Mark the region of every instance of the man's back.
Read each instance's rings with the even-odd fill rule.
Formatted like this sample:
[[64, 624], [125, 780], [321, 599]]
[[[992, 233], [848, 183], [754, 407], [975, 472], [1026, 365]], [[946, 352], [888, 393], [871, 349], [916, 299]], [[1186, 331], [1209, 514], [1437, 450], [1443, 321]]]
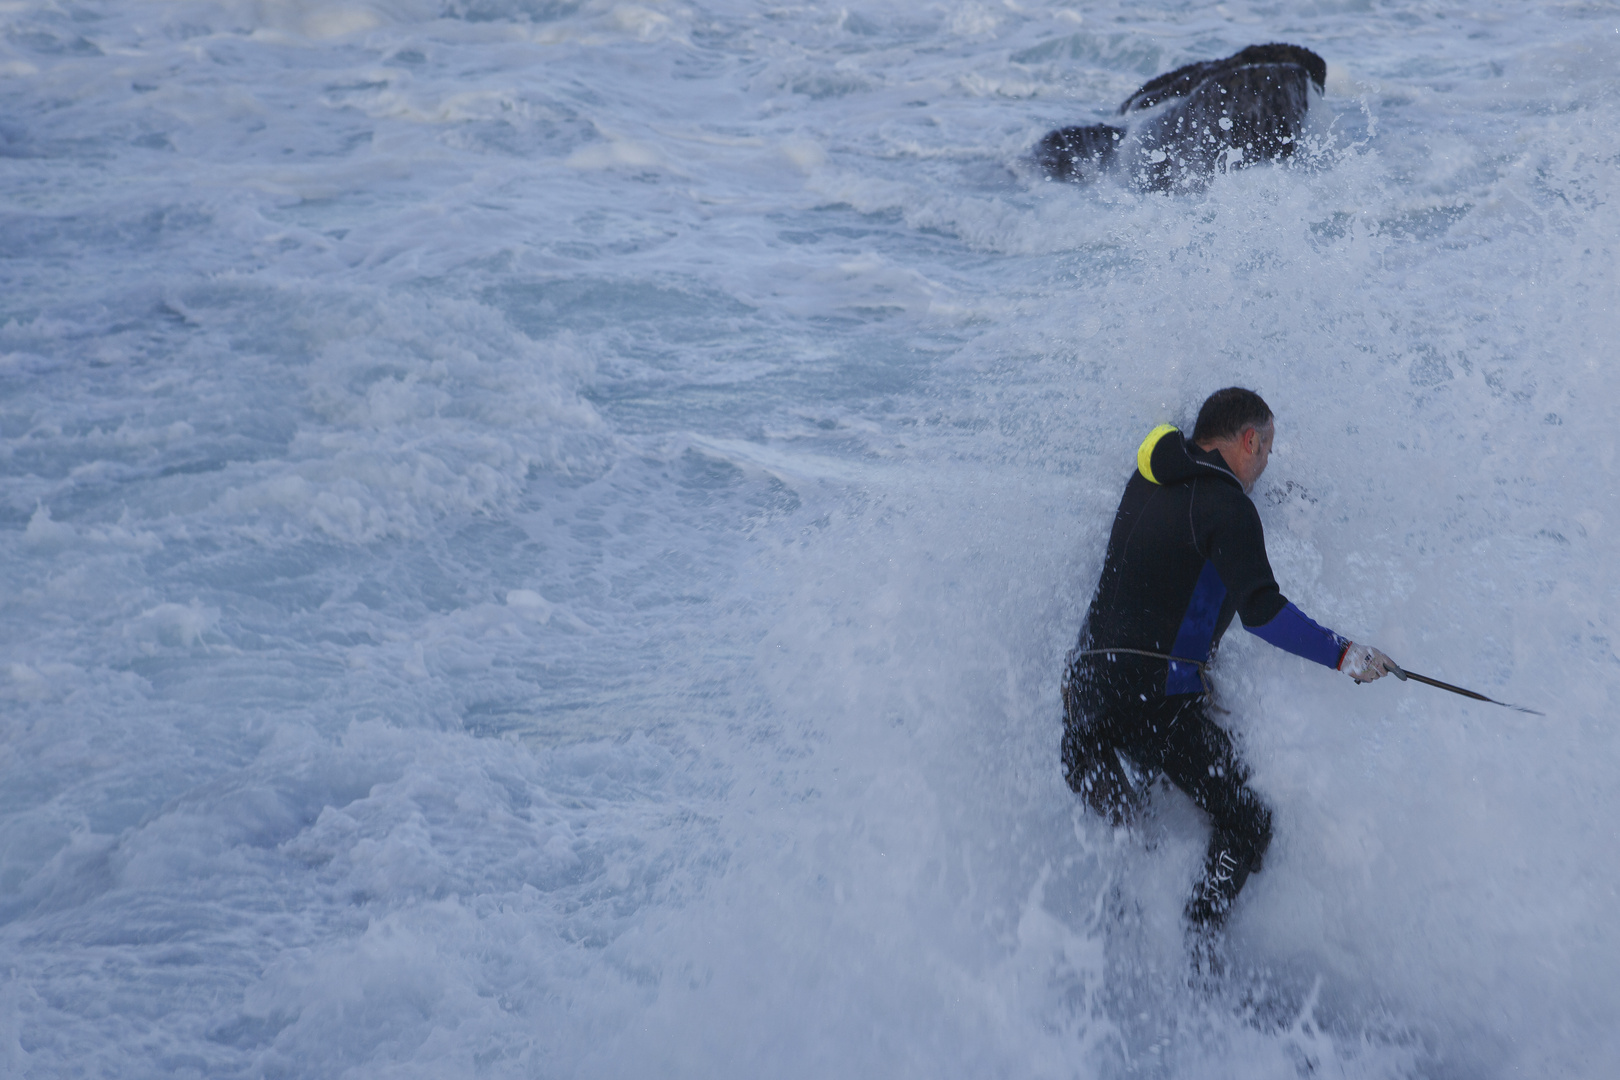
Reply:
[[[1268, 622], [1285, 604], [1266, 557], [1263, 530], [1255, 508], [1220, 455], [1188, 444], [1175, 428], [1157, 428], [1139, 454], [1140, 465], [1127, 484], [1113, 526], [1101, 576], [1089, 610], [1081, 649], [1133, 649], [1204, 664], [1237, 612], [1252, 626]], [[1156, 669], [1167, 677], [1157, 688], [1163, 693], [1193, 693], [1202, 689], [1196, 666], [1165, 662]]]

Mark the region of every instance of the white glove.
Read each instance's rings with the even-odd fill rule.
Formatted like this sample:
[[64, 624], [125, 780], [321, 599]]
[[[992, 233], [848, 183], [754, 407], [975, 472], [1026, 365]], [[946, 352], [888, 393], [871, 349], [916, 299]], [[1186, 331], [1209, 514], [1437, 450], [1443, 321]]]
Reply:
[[1400, 670], [1398, 666], [1385, 654], [1376, 648], [1351, 642], [1346, 649], [1339, 665], [1339, 670], [1346, 674], [1359, 684], [1369, 682]]

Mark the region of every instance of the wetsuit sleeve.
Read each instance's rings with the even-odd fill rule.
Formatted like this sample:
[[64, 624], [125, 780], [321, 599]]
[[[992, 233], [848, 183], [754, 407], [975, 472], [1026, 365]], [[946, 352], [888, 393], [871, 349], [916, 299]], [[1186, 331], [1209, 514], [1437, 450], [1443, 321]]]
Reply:
[[1337, 669], [1348, 641], [1313, 621], [1281, 594], [1267, 557], [1263, 529], [1257, 510], [1247, 498], [1225, 489], [1217, 489], [1221, 499], [1211, 502], [1204, 512], [1212, 524], [1208, 533], [1209, 557], [1224, 581], [1246, 629], [1280, 649]]
[[1309, 660], [1337, 669], [1349, 642], [1332, 631], [1314, 622], [1291, 602], [1287, 602], [1278, 614], [1269, 621], [1259, 626], [1244, 626], [1250, 632], [1277, 647]]

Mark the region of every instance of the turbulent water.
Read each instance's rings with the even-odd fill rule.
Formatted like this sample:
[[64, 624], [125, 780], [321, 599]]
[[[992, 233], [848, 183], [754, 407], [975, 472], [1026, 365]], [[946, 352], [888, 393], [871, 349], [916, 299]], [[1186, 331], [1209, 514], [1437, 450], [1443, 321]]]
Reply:
[[[0, 28], [0, 1075], [22, 1077], [1611, 1077], [1619, 1066], [1620, 686], [1614, 343], [1620, 339], [1620, 10], [1608, 3], [1416, 2], [751, 4], [736, 0], [266, 0], [219, 3], [6, 0]], [[1389, 680], [1364, 688], [1233, 631], [1214, 670], [1227, 718], [1276, 817], [1277, 839], [1233, 916], [1229, 980], [1189, 987], [1178, 919], [1206, 835], [1198, 812], [1168, 792], [1147, 829], [1117, 836], [1080, 810], [1058, 772], [1059, 681], [1139, 439], [1229, 383], [1256, 387], [1280, 415], [1275, 455], [1256, 493], [1282, 589], [1312, 616], [1418, 670], [1543, 710], [1544, 719]], [[1097, 120], [1151, 75], [1271, 40], [1308, 45], [1331, 63], [1300, 154], [1176, 196], [1042, 182], [1024, 156], [1049, 128]]]

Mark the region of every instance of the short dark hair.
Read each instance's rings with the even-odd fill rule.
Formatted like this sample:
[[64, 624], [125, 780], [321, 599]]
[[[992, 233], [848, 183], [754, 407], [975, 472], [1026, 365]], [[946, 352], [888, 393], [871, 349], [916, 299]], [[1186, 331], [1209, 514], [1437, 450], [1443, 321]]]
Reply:
[[1261, 427], [1273, 419], [1272, 411], [1262, 398], [1252, 390], [1230, 387], [1217, 391], [1208, 397], [1199, 411], [1193, 435], [1193, 442], [1231, 438], [1251, 427]]

